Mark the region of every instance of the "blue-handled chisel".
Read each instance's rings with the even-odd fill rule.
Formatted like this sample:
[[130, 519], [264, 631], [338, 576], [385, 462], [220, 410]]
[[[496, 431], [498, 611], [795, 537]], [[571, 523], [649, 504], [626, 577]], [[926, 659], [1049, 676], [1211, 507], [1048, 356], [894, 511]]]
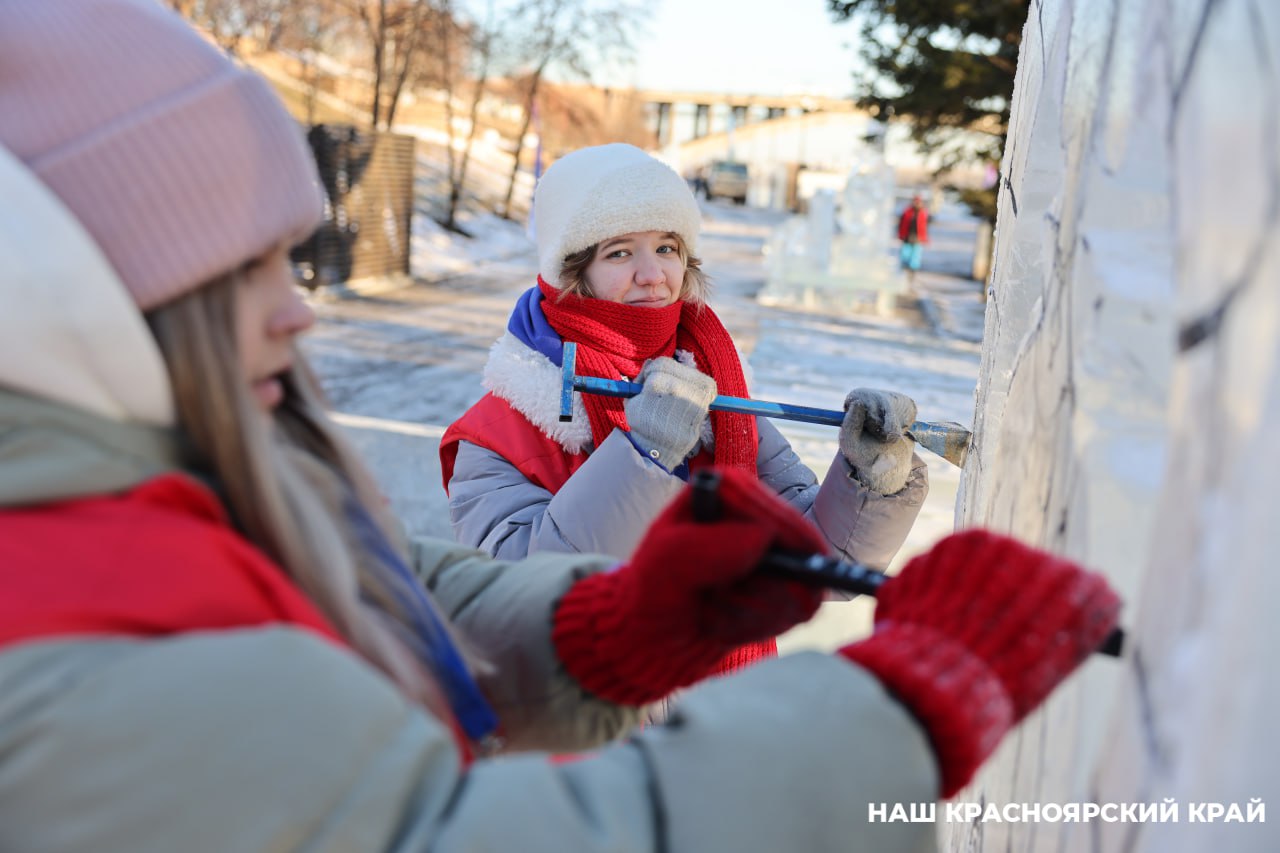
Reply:
[[[640, 383], [576, 375], [576, 343], [565, 343], [563, 349], [560, 421], [572, 421], [572, 395], [574, 391], [616, 397], [631, 397], [639, 394], [643, 387]], [[721, 395], [711, 401], [710, 409], [840, 427], [845, 412]], [[907, 435], [919, 444], [959, 467], [963, 467], [972, 433], [961, 425], [951, 422], [934, 422], [916, 421], [907, 429]]]

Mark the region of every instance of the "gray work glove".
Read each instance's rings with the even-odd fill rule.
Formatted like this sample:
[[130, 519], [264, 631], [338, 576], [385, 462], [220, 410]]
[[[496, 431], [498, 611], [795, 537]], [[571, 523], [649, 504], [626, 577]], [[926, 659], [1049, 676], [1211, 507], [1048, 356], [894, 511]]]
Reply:
[[859, 388], [850, 392], [844, 402], [845, 415], [840, 429], [839, 444], [841, 452], [853, 468], [855, 478], [869, 489], [884, 495], [896, 494], [905, 486], [911, 470], [914, 442], [903, 433], [916, 418], [916, 405], [911, 398], [895, 392]]
[[644, 387], [637, 396], [627, 399], [624, 406], [632, 437], [651, 458], [670, 470], [681, 464], [697, 444], [701, 434], [701, 427], [717, 391], [714, 379], [669, 357], [661, 357], [648, 361], [637, 379]]

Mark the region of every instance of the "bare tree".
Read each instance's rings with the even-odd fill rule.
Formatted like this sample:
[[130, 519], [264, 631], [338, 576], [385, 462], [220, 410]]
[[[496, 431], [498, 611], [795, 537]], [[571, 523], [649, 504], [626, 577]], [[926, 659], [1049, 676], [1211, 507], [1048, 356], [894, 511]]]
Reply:
[[657, 140], [650, 125], [645, 104], [632, 90], [559, 83], [544, 83], [540, 88], [538, 111], [540, 122], [539, 134], [545, 148], [552, 152], [611, 142], [627, 142], [643, 148], [653, 146]]
[[635, 54], [631, 36], [640, 21], [644, 20], [640, 7], [626, 0], [524, 0], [513, 13], [513, 24], [528, 34], [524, 44], [525, 67], [530, 69], [523, 76], [523, 114], [522, 125], [515, 144], [515, 157], [501, 214], [510, 219], [511, 202], [520, 166], [520, 160], [544, 76], [553, 68], [590, 80], [592, 68], [602, 61], [620, 63], [628, 61]]
[[332, 53], [335, 45], [348, 37], [352, 28], [350, 19], [334, 3], [321, 0], [308, 0], [295, 3], [279, 29], [273, 46], [293, 55], [300, 66], [299, 76], [306, 86], [306, 125], [315, 124], [316, 104], [320, 90], [321, 56]]
[[[458, 208], [464, 191], [467, 171], [478, 126], [479, 107], [484, 95], [499, 34], [495, 28], [495, 0], [487, 0], [484, 22], [471, 22], [438, 28], [439, 48], [436, 53], [439, 63], [437, 81], [444, 93], [449, 193], [443, 226], [456, 232], [463, 233], [457, 221]], [[471, 71], [466, 137], [461, 152], [457, 152], [455, 103], [463, 89], [468, 67]], [[459, 17], [447, 0], [443, 9], [454, 22]]]
[[239, 54], [245, 36], [254, 36], [265, 46], [273, 47], [293, 6], [304, 5], [290, 0], [170, 0], [169, 6], [210, 33], [217, 44], [229, 53]]
[[389, 129], [394, 121], [401, 94], [414, 69], [414, 63], [422, 46], [430, 41], [430, 31], [448, 22], [448, 14], [430, 0], [334, 0], [358, 20], [365, 35], [371, 55], [373, 76], [370, 116], [371, 124], [375, 129]]

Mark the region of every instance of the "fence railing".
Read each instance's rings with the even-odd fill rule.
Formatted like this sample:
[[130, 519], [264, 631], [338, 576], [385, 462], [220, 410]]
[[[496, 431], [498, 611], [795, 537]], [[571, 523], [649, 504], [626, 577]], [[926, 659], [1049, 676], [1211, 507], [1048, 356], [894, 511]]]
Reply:
[[325, 221], [309, 239], [294, 249], [292, 259], [302, 270], [304, 283], [312, 287], [363, 278], [409, 273], [414, 195], [415, 139], [410, 136], [365, 130], [349, 125], [315, 124], [307, 133], [326, 195]]

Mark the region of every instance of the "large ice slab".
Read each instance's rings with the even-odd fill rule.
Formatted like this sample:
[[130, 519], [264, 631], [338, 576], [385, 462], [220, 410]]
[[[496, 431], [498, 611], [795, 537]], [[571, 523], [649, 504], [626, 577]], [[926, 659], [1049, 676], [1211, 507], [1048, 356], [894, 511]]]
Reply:
[[1280, 5], [1233, 0], [1047, 0], [1033, 4], [1024, 34], [1007, 147], [975, 424], [976, 442], [961, 484], [957, 520], [963, 525], [989, 525], [1072, 556], [1106, 573], [1125, 597], [1131, 650], [1121, 663], [1096, 659], [1010, 740], [962, 799], [995, 803], [1171, 803], [1181, 820], [947, 824], [943, 831], [948, 849], [1154, 851], [1275, 850], [1275, 832], [1261, 823], [1190, 821], [1195, 804], [1280, 804], [1280, 747], [1269, 718], [1280, 702], [1275, 611], [1280, 604], [1280, 504], [1274, 495], [1280, 462], [1280, 233]]

